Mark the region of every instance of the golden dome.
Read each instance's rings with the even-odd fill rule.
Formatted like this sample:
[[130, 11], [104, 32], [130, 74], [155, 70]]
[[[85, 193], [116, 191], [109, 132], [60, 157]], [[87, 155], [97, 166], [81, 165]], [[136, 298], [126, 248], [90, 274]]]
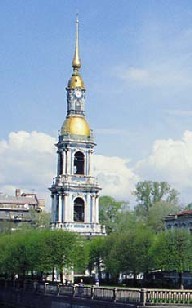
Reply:
[[69, 89], [73, 89], [78, 88], [85, 89], [85, 86], [83, 81], [80, 75], [78, 74], [73, 74], [71, 78], [68, 83], [68, 87]]
[[61, 135], [66, 134], [80, 135], [88, 137], [90, 137], [90, 129], [88, 124], [84, 117], [76, 115], [75, 116], [71, 116], [67, 118], [66, 119], [63, 124], [61, 130]]

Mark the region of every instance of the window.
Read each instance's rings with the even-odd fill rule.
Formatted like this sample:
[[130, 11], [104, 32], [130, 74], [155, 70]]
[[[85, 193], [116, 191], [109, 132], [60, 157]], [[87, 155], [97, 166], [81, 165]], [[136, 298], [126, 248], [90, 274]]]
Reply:
[[63, 153], [61, 152], [59, 152], [59, 175], [62, 175], [63, 173]]
[[78, 198], [75, 199], [74, 204], [74, 221], [77, 222], [84, 222], [84, 211], [85, 209], [84, 200], [78, 197]]
[[74, 174], [84, 174], [84, 154], [81, 152], [79, 151], [75, 153], [74, 160]]

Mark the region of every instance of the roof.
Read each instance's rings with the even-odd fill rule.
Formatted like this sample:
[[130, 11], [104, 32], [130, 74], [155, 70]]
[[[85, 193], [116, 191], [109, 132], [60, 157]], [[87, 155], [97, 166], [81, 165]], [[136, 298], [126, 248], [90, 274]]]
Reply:
[[169, 221], [178, 219], [179, 218], [185, 217], [189, 217], [191, 216], [192, 218], [192, 210], [184, 210], [180, 212], [175, 214], [169, 214], [169, 215], [165, 217], [165, 221]]
[[29, 196], [18, 196], [20, 197], [6, 195], [4, 194], [0, 194], [0, 205], [3, 204], [8, 204], [25, 205], [25, 204], [32, 205], [37, 205], [38, 203], [38, 202], [35, 196], [27, 197]]
[[192, 215], [192, 210], [185, 210], [183, 211], [178, 213], [177, 216], [185, 216]]

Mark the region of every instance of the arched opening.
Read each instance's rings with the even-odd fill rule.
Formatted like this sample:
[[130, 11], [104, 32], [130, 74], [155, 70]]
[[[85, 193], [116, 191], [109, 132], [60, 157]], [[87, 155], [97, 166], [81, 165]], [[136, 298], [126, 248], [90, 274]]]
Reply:
[[58, 163], [59, 170], [58, 171], [59, 175], [62, 175], [63, 173], [63, 153], [61, 152], [59, 152], [59, 165]]
[[78, 151], [75, 153], [74, 160], [74, 174], [84, 174], [84, 154], [82, 152]]
[[77, 222], [84, 222], [84, 215], [85, 217], [84, 213], [85, 209], [84, 200], [78, 197], [78, 198], [75, 199], [74, 204], [74, 221]]

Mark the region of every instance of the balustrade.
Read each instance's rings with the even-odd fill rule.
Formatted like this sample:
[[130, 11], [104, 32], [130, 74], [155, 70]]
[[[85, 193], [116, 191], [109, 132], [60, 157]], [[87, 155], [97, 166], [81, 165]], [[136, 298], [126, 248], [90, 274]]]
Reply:
[[0, 288], [11, 288], [18, 289], [23, 288], [27, 292], [33, 292], [44, 295], [51, 295], [73, 297], [89, 298], [93, 300], [100, 300], [110, 302], [114, 302], [128, 304], [134, 304], [139, 306], [156, 305], [166, 304], [172, 307], [177, 304], [188, 305], [192, 305], [192, 290], [179, 290], [157, 289], [141, 289], [119, 288], [102, 287], [94, 286], [83, 286], [79, 285], [71, 286], [67, 286], [60, 284], [43, 283], [33, 282], [22, 282], [22, 284], [20, 280], [0, 280]]

